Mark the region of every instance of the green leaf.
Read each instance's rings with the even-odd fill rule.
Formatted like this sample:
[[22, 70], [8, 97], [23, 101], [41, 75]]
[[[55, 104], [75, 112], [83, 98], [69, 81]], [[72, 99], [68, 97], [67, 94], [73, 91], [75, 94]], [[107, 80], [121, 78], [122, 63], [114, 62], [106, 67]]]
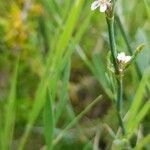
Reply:
[[[36, 94], [33, 107], [31, 111], [29, 119], [24, 133], [19, 146], [19, 150], [21, 150], [24, 148], [26, 141], [33, 126], [33, 125], [37, 118], [40, 112], [44, 105], [46, 100], [45, 95], [46, 97], [46, 92], [49, 85], [50, 85], [50, 94], [53, 100], [51, 101], [54, 101], [56, 94], [56, 85], [59, 78], [60, 73], [63, 63], [62, 65], [63, 57], [65, 52], [65, 48], [67, 47], [73, 31], [75, 27], [75, 24], [79, 16], [79, 13], [82, 7], [83, 1], [85, 0], [77, 0], [73, 5], [68, 18], [65, 24], [63, 32], [62, 32], [58, 38], [58, 40], [56, 43], [56, 50], [52, 52], [54, 52], [54, 54], [50, 51], [47, 57], [47, 61], [45, 69], [45, 72], [42, 78], [38, 88]], [[49, 73], [50, 71], [50, 75]]]
[[148, 103], [147, 101], [141, 109], [139, 113], [137, 113], [137, 115], [135, 117], [133, 122], [131, 122], [133, 123], [128, 126], [127, 125], [127, 129], [128, 133], [134, 132], [132, 131], [138, 126], [141, 121], [145, 116], [148, 112], [150, 108], [150, 100], [149, 98]]
[[[134, 149], [136, 150], [140, 150], [149, 144], [150, 140], [150, 135], [147, 135], [147, 136], [140, 140], [139, 142]], [[150, 148], [150, 145], [149, 146]]]
[[[150, 69], [148, 69], [144, 74], [139, 86], [135, 95], [134, 99], [130, 108], [127, 114], [125, 122], [127, 130], [127, 132], [129, 132], [133, 131], [133, 127], [137, 126], [137, 125], [142, 119], [145, 115], [149, 108], [149, 102], [146, 103], [143, 107], [141, 106], [143, 102], [142, 101], [143, 96], [146, 88], [147, 83], [149, 82], [150, 74]], [[142, 107], [141, 110], [140, 112], [140, 107]]]
[[11, 82], [11, 86], [8, 100], [6, 106], [6, 110], [4, 116], [5, 114], [4, 125], [4, 130], [2, 136], [2, 141], [3, 139], [2, 146], [2, 150], [5, 150], [10, 149], [13, 136], [13, 132], [15, 123], [16, 105], [16, 93], [17, 79], [19, 63], [19, 55], [16, 62], [16, 64], [13, 75]]
[[59, 101], [56, 107], [55, 118], [55, 123], [56, 125], [57, 121], [61, 115], [61, 114], [65, 108], [65, 106], [67, 102], [67, 98], [68, 84], [70, 73], [70, 64], [71, 63], [67, 64], [64, 70], [63, 76], [62, 79], [62, 85], [61, 89], [62, 89], [60, 93], [59, 100]]
[[101, 95], [99, 96], [94, 100], [93, 101], [92, 103], [91, 103], [78, 115], [68, 124], [64, 130], [62, 130], [62, 131], [56, 138], [53, 142], [54, 145], [56, 145], [61, 139], [67, 130], [69, 129], [77, 123], [90, 109], [102, 99], [102, 96]]
[[52, 148], [53, 135], [54, 129], [54, 118], [52, 104], [50, 96], [48, 92], [47, 93], [47, 97], [45, 105], [43, 114], [44, 124], [44, 132], [46, 143], [46, 148], [47, 150], [51, 150]]

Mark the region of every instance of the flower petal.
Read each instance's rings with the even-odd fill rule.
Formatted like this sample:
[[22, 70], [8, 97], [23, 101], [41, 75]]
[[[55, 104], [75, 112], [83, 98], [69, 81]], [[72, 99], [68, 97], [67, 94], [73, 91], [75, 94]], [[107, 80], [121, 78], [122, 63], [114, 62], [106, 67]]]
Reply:
[[94, 1], [91, 5], [91, 10], [95, 10], [96, 8], [100, 6], [99, 1], [100, 0], [98, 0]]
[[105, 12], [107, 9], [107, 4], [105, 3], [103, 4], [101, 4], [100, 7], [100, 12]]
[[131, 60], [131, 56], [126, 56], [125, 63], [127, 63]]
[[123, 52], [119, 53], [117, 57], [118, 61], [124, 61], [125, 59], [125, 54], [126, 53]]

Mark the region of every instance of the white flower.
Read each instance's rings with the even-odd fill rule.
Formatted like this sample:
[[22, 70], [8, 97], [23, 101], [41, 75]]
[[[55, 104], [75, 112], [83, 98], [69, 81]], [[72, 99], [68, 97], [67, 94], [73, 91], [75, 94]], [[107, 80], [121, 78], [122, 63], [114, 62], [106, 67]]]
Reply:
[[110, 4], [111, 0], [96, 0], [92, 3], [91, 8], [91, 10], [95, 10], [96, 8], [100, 7], [100, 12], [105, 12], [108, 8], [109, 5], [110, 7], [111, 3]]
[[127, 63], [131, 60], [131, 56], [126, 56], [124, 52], [122, 52], [118, 54], [117, 57], [118, 62], [123, 63], [121, 64], [126, 64]]

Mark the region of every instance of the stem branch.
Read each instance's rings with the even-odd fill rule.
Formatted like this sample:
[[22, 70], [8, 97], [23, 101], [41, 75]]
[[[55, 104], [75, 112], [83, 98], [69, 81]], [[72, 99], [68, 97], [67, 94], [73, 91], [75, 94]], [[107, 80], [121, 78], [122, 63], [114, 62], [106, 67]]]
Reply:
[[[131, 46], [127, 35], [121, 21], [118, 15], [116, 13], [115, 15], [115, 19], [117, 23], [123, 38], [127, 47], [128, 51], [130, 54], [131, 55], [133, 55], [132, 48]], [[140, 69], [136, 62], [133, 64], [135, 65], [135, 69], [136, 69], [139, 80], [141, 80], [142, 76], [141, 70]]]

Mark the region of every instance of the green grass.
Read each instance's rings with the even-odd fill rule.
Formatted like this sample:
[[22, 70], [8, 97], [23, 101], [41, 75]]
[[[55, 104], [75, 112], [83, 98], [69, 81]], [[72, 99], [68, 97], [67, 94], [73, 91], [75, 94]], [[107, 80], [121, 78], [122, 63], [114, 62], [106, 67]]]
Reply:
[[[123, 109], [124, 122], [126, 134], [122, 135], [118, 126], [118, 122], [116, 118], [115, 101], [117, 87], [114, 74], [112, 72], [112, 67], [109, 40], [106, 20], [105, 15], [97, 10], [93, 12], [90, 10], [90, 6], [93, 1], [77, 0], [43, 0], [33, 1], [28, 5], [26, 0], [16, 1], [1, 0], [0, 3], [0, 101], [0, 149], [4, 150], [13, 149], [23, 150], [26, 149], [39, 149], [44, 148], [48, 150], [57, 149], [89, 150], [98, 147], [112, 149], [116, 147], [131, 147], [137, 149], [149, 149], [149, 117], [150, 101], [149, 97], [150, 85], [150, 59], [149, 50], [150, 32], [149, 28], [150, 22], [149, 0], [145, 0], [138, 2], [134, 0], [130, 3], [128, 1], [118, 0], [117, 11], [115, 19], [115, 35], [117, 47], [117, 51], [124, 51], [130, 54], [135, 54], [134, 49], [143, 42], [145, 47], [130, 66], [124, 74]], [[21, 15], [26, 15], [23, 20]]]

